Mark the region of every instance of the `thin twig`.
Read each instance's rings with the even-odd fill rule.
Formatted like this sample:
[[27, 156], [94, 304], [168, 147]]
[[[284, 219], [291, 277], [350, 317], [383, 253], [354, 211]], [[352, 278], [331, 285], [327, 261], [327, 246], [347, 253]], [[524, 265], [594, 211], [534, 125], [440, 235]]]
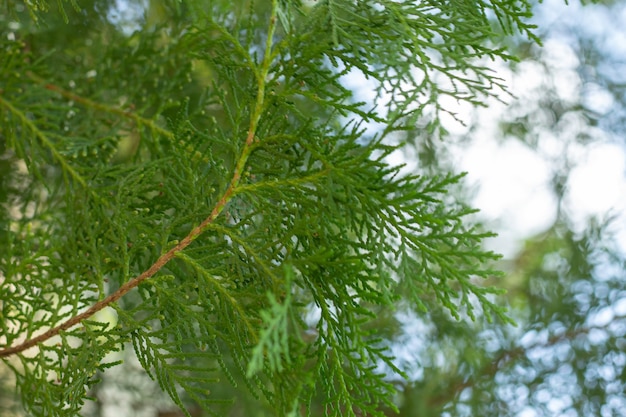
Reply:
[[[224, 209], [226, 205], [235, 194], [254, 144], [257, 127], [264, 107], [265, 85], [266, 79], [272, 58], [272, 39], [276, 23], [276, 12], [277, 2], [273, 1], [273, 11], [270, 21], [270, 26], [264, 59], [257, 73], [258, 84], [257, 97], [248, 132], [240, 157], [236, 164], [230, 184], [211, 212], [209, 216], [197, 226], [175, 246], [161, 256], [147, 269], [142, 273], [124, 284], [113, 293], [96, 303], [85, 311], [68, 319], [61, 324], [50, 329], [45, 332], [18, 345], [0, 350], [0, 358], [19, 353], [47, 340], [72, 327], [118, 300], [141, 283], [154, 275], [173, 258], [193, 242], [219, 215]], [[155, 125], [149, 120], [128, 111], [94, 102], [90, 99], [84, 98], [48, 83], [44, 83], [46, 88], [59, 93], [69, 99], [86, 106], [128, 117], [157, 129], [162, 133], [172, 137], [172, 133]], [[28, 74], [32, 79], [41, 83], [43, 80], [33, 74]]]

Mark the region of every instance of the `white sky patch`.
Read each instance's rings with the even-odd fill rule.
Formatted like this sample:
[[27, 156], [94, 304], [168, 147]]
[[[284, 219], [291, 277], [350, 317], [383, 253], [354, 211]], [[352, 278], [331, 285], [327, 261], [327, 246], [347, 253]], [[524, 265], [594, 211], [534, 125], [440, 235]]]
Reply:
[[614, 105], [615, 103], [614, 97], [605, 89], [594, 83], [588, 83], [584, 85], [585, 93], [583, 99], [584, 103], [589, 109], [602, 115], [608, 113]]
[[566, 43], [561, 39], [548, 39], [544, 44], [541, 50], [542, 52], [542, 60], [552, 68], [570, 70], [578, 66], [580, 62], [576, 54], [570, 45]]
[[614, 308], [609, 306], [601, 309], [591, 314], [587, 320], [588, 327], [596, 327], [603, 328], [607, 326], [614, 318], [615, 314]]
[[[525, 61], [517, 64], [517, 74], [524, 74], [524, 77], [520, 77], [515, 75], [510, 74], [511, 78], [510, 86], [512, 91], [521, 99], [540, 87], [545, 77], [545, 74], [543, 66], [536, 62], [532, 61]], [[506, 71], [510, 73], [507, 69], [498, 69], [498, 72]]]
[[469, 103], [465, 101], [461, 101], [450, 96], [443, 96], [440, 100], [442, 107], [449, 111], [452, 114], [444, 113], [441, 114], [440, 119], [443, 126], [453, 135], [464, 135], [468, 133], [470, 126], [471, 120], [470, 116], [472, 111], [473, 106]]
[[509, 140], [502, 143], [496, 142], [493, 137], [485, 136], [472, 142], [468, 148], [459, 151], [456, 157], [459, 170], [468, 172], [466, 179], [469, 184], [478, 188], [478, 192], [472, 204], [481, 210], [481, 217], [495, 221], [499, 237], [488, 241], [489, 248], [511, 257], [517, 249], [517, 240], [521, 237], [529, 236], [544, 230], [554, 222], [556, 214], [556, 201], [549, 187], [551, 173], [549, 164], [526, 146], [517, 141]]
[[111, 23], [117, 25], [125, 35], [129, 36], [134, 32], [141, 29], [141, 26], [145, 12], [147, 8], [147, 0], [116, 0], [107, 13], [107, 17]]
[[626, 316], [626, 297], [622, 298], [617, 301], [616, 302], [614, 306], [614, 311], [615, 315], [620, 316]]
[[[371, 109], [375, 104], [378, 114], [386, 114], [386, 107], [391, 100], [391, 95], [385, 94], [376, 100], [376, 93], [377, 81], [371, 78], [368, 79], [359, 69], [353, 69], [347, 74], [340, 78], [343, 86], [353, 91], [353, 99], [357, 102], [364, 102], [365, 104], [362, 109], [366, 111]], [[384, 131], [385, 125], [381, 123], [370, 121], [363, 125], [371, 133]], [[344, 121], [347, 122], [352, 118], [348, 117]]]
[[571, 208], [571, 215], [575, 220], [582, 221], [591, 216], [601, 216], [609, 212], [626, 213], [626, 182], [624, 176], [626, 172], [626, 157], [623, 147], [613, 144], [607, 143], [589, 147], [586, 154], [582, 156], [578, 166], [571, 173], [568, 184], [568, 190], [566, 198], [567, 206]]
[[[345, 87], [352, 90], [355, 101], [362, 101], [373, 104], [376, 96], [375, 90], [376, 84], [374, 80], [367, 78], [360, 70], [354, 69], [347, 74], [341, 77], [341, 84]], [[382, 106], [386, 103], [378, 100], [379, 105]]]

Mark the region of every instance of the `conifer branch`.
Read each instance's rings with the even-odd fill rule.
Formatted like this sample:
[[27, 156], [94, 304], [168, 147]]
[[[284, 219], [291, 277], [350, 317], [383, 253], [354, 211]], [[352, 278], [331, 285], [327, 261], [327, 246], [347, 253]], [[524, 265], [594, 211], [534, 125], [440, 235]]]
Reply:
[[[182, 260], [188, 264], [202, 276], [204, 276], [217, 290], [221, 295], [226, 298], [237, 312], [244, 322], [251, 335], [255, 335], [255, 330], [252, 324], [248, 319], [241, 305], [217, 280], [214, 276], [209, 273], [196, 261], [192, 257], [188, 256], [181, 252], [177, 252], [176, 257]], [[252, 341], [256, 343], [257, 339]]]
[[21, 352], [47, 340], [63, 331], [72, 327], [113, 303], [143, 282], [154, 275], [181, 251], [191, 244], [197, 237], [201, 235], [208, 225], [214, 221], [223, 210], [232, 195], [232, 186], [227, 189], [210, 214], [204, 221], [197, 226], [184, 238], [179, 243], [157, 259], [149, 268], [139, 275], [126, 283], [113, 293], [95, 304], [87, 310], [82, 313], [70, 318], [63, 323], [47, 331], [40, 335], [26, 341], [19, 345], [0, 350], [0, 357], [6, 357]]
[[215, 230], [219, 231], [225, 235], [229, 236], [232, 240], [240, 245], [247, 253], [251, 255], [254, 260], [260, 265], [263, 270], [268, 276], [272, 278], [272, 282], [275, 290], [277, 289], [275, 285], [278, 281], [278, 278], [275, 273], [272, 272], [270, 268], [267, 264], [262, 258], [246, 241], [242, 239], [231, 231], [224, 227], [216, 224], [212, 224], [207, 226]]
[[30, 130], [51, 153], [53, 155], [54, 159], [58, 161], [66, 172], [85, 189], [90, 189], [83, 177], [70, 165], [66, 159], [56, 148], [50, 141], [44, 132], [39, 129], [25, 114], [0, 96], [0, 104], [6, 108], [18, 118], [22, 124]]
[[[70, 318], [61, 324], [50, 329], [45, 332], [18, 345], [0, 350], [0, 358], [9, 356], [22, 352], [39, 344], [78, 324], [119, 299], [143, 282], [153, 276], [180, 252], [186, 248], [208, 228], [222, 212], [227, 204], [234, 196], [254, 145], [256, 132], [264, 107], [265, 84], [273, 56], [272, 50], [273, 42], [272, 38], [276, 27], [276, 18], [277, 0], [274, 0], [267, 38], [265, 53], [258, 75], [258, 84], [257, 97], [254, 111], [250, 118], [250, 125], [243, 149], [235, 167], [230, 184], [216, 204], [208, 217], [197, 226], [175, 246], [161, 256], [147, 269], [142, 273], [124, 284], [113, 293], [96, 303], [84, 312]], [[94, 108], [131, 118], [139, 122], [148, 124], [169, 137], [173, 138], [173, 134], [157, 126], [150, 121], [130, 112], [97, 103], [64, 90], [51, 84], [46, 84], [46, 88], [59, 93], [68, 98]], [[26, 117], [22, 121], [52, 150], [53, 154], [74, 177], [86, 188], [87, 184], [72, 168], [48, 141], [44, 134]], [[16, 109], [0, 97], [0, 103], [20, 115]], [[38, 78], [33, 74], [29, 74], [34, 79]]]
[[[9, 147], [27, 163], [32, 181], [17, 182], [22, 217], [10, 221], [8, 250], [2, 253], [2, 341], [0, 359], [16, 353], [23, 369], [13, 369], [24, 405], [32, 416], [78, 415], [99, 371], [114, 365], [102, 360], [109, 351], [132, 348], [145, 371], [183, 411], [188, 398], [207, 410], [223, 400], [206, 386], [217, 382], [215, 372], [236, 387], [241, 380], [258, 400], [263, 395], [278, 415], [313, 414], [313, 399], [320, 398], [326, 415], [381, 415], [381, 407], [394, 408], [392, 388], [379, 364], [401, 374], [378, 332], [379, 314], [402, 302], [417, 309], [443, 305], [455, 318], [479, 305], [501, 317], [504, 311], [487, 297], [497, 291], [474, 284], [472, 278], [492, 276], [482, 265], [496, 258], [478, 247], [486, 235], [465, 226], [467, 211], [444, 195], [457, 178], [406, 175], [386, 158], [402, 147], [390, 133], [438, 127], [441, 95], [477, 105], [502, 83], [474, 58], [507, 56], [485, 43], [496, 35], [490, 24], [490, 8], [509, 25], [525, 23], [505, 16], [518, 13], [513, 0], [476, 6], [470, 0], [432, 5], [408, 1], [371, 3], [333, 0], [309, 7], [293, 1], [273, 0], [252, 6], [247, 2], [214, 2], [209, 14], [201, 3], [190, 2], [127, 37], [115, 23], [87, 30], [86, 43], [73, 37], [59, 49], [59, 38], [23, 27], [11, 30], [29, 46], [0, 40], [12, 53], [0, 73], [8, 81], [0, 90], [0, 131], [7, 132]], [[373, 81], [374, 100], [360, 101], [343, 79], [355, 70]], [[110, 328], [92, 315], [110, 304], [116, 307], [121, 325]], [[71, 80], [87, 80], [89, 86], [74, 88]], [[384, 130], [377, 134], [368, 127], [374, 121]], [[300, 337], [311, 329], [314, 338]]]
[[131, 119], [138, 125], [143, 125], [148, 127], [153, 131], [166, 137], [169, 139], [174, 139], [175, 137], [173, 133], [161, 127], [151, 119], [143, 117], [136, 113], [131, 111], [118, 108], [118, 107], [100, 103], [73, 93], [57, 85], [48, 82], [42, 78], [30, 71], [26, 74], [30, 79], [45, 87], [45, 88], [58, 94], [70, 100], [90, 108], [108, 113], [114, 114]]
[[243, 193], [252, 193], [260, 189], [267, 188], [272, 188], [276, 189], [287, 186], [297, 187], [312, 183], [325, 177], [329, 174], [330, 170], [327, 168], [302, 177], [282, 179], [283, 180], [263, 181], [238, 186], [234, 193], [235, 195]]

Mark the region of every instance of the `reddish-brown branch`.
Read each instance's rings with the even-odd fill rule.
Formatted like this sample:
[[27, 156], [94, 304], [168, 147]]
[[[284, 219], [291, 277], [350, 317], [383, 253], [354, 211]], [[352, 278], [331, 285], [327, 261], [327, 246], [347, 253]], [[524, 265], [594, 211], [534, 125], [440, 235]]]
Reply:
[[175, 256], [177, 252], [182, 251], [198, 237], [210, 223], [214, 221], [221, 212], [232, 195], [234, 187], [237, 185], [240, 174], [236, 172], [230, 185], [207, 218], [194, 229], [174, 247], [162, 255], [146, 270], [136, 277], [122, 285], [119, 289], [105, 298], [95, 304], [84, 312], [70, 318], [63, 323], [51, 329], [40, 335], [26, 341], [19, 345], [0, 350], [0, 357], [6, 357], [21, 352], [34, 346], [58, 334], [62, 331], [70, 328], [99, 311], [105, 307], [115, 302], [141, 283], [155, 274]]
[[[162, 255], [144, 272], [124, 284], [116, 291], [98, 302], [85, 311], [68, 319], [61, 324], [33, 338], [27, 340], [17, 346], [13, 346], [0, 350], [0, 358], [5, 357], [22, 352], [43, 342], [76, 325], [119, 299], [141, 283], [155, 274], [175, 256], [177, 252], [184, 250], [190, 244], [203, 232], [205, 228], [217, 218], [233, 195], [234, 191], [238, 184], [253, 142], [254, 134], [254, 129], [251, 127], [246, 138], [246, 144], [228, 187], [207, 218], [196, 227], [174, 247]], [[71, 98], [79, 101], [78, 96]], [[72, 93], [64, 92], [65, 96]], [[48, 85], [49, 89], [55, 89]]]
[[[266, 45], [266, 53], [259, 79], [259, 85], [255, 109], [250, 121], [250, 125], [242, 152], [236, 164], [230, 184], [207, 218], [196, 227], [174, 247], [162, 255], [144, 272], [124, 284], [112, 294], [95, 304], [84, 312], [70, 318], [40, 335], [25, 341], [17, 346], [13, 346], [0, 350], [0, 358], [19, 353], [49, 339], [63, 331], [72, 327], [109, 305], [115, 302], [141, 283], [155, 274], [179, 252], [183, 250], [195, 240], [204, 230], [211, 223], [217, 218], [234, 194], [235, 189], [239, 183], [246, 165], [247, 159], [252, 151], [258, 122], [263, 109], [264, 98], [265, 80], [271, 59], [270, 54], [272, 42], [272, 35], [275, 28], [275, 19], [276, 7], [274, 7], [269, 34]], [[69, 99], [88, 107], [120, 115], [138, 121], [146, 123], [150, 122], [131, 112], [114, 107], [103, 105], [73, 93], [48, 82], [29, 71], [28, 76], [34, 81], [43, 85], [46, 89], [56, 92]], [[163, 134], [171, 136], [171, 132], [152, 126]]]

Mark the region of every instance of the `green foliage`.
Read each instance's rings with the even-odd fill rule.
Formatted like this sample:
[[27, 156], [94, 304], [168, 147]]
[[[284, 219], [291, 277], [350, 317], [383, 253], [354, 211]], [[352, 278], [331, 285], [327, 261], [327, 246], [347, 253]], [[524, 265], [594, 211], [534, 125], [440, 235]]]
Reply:
[[[182, 410], [191, 401], [217, 416], [232, 399], [211, 395], [225, 379], [271, 405], [277, 415], [298, 415], [320, 396], [324, 415], [383, 415], [384, 407], [394, 409], [393, 388], [381, 365], [401, 374], [373, 322], [400, 303], [421, 312], [444, 307], [454, 318], [475, 317], [477, 305], [490, 318], [511, 321], [491, 297], [499, 292], [476, 281], [494, 275], [488, 264], [498, 256], [480, 249], [481, 241], [490, 235], [470, 225], [472, 210], [453, 200], [446, 191], [461, 178], [454, 175], [435, 177], [404, 174], [401, 166], [390, 166], [387, 158], [399, 148], [392, 133], [423, 123], [437, 127], [443, 94], [477, 105], [503, 85], [479, 59], [509, 58], [498, 44], [489, 16], [494, 16], [504, 32], [528, 32], [529, 4], [520, 1], [380, 2], [329, 0], [310, 7], [288, 1], [231, 3], [199, 0], [151, 5], [143, 29], [127, 35], [104, 18], [111, 4], [101, 1], [69, 8], [40, 1], [24, 5], [10, 1], [4, 19], [14, 23], [1, 31], [0, 142], [11, 165], [27, 172], [13, 180], [12, 198], [3, 209], [3, 249], [0, 255], [1, 357], [14, 372], [23, 404], [32, 415], [76, 415], [101, 371], [117, 363], [106, 356], [131, 345], [142, 367]], [[379, 104], [356, 102], [341, 79], [358, 71], [374, 81]], [[88, 321], [93, 314], [107, 306], [117, 310], [118, 324]], [[383, 124], [380, 133], [366, 130], [369, 121]], [[319, 320], [305, 319], [314, 310]], [[39, 17], [34, 26], [27, 15]]]

